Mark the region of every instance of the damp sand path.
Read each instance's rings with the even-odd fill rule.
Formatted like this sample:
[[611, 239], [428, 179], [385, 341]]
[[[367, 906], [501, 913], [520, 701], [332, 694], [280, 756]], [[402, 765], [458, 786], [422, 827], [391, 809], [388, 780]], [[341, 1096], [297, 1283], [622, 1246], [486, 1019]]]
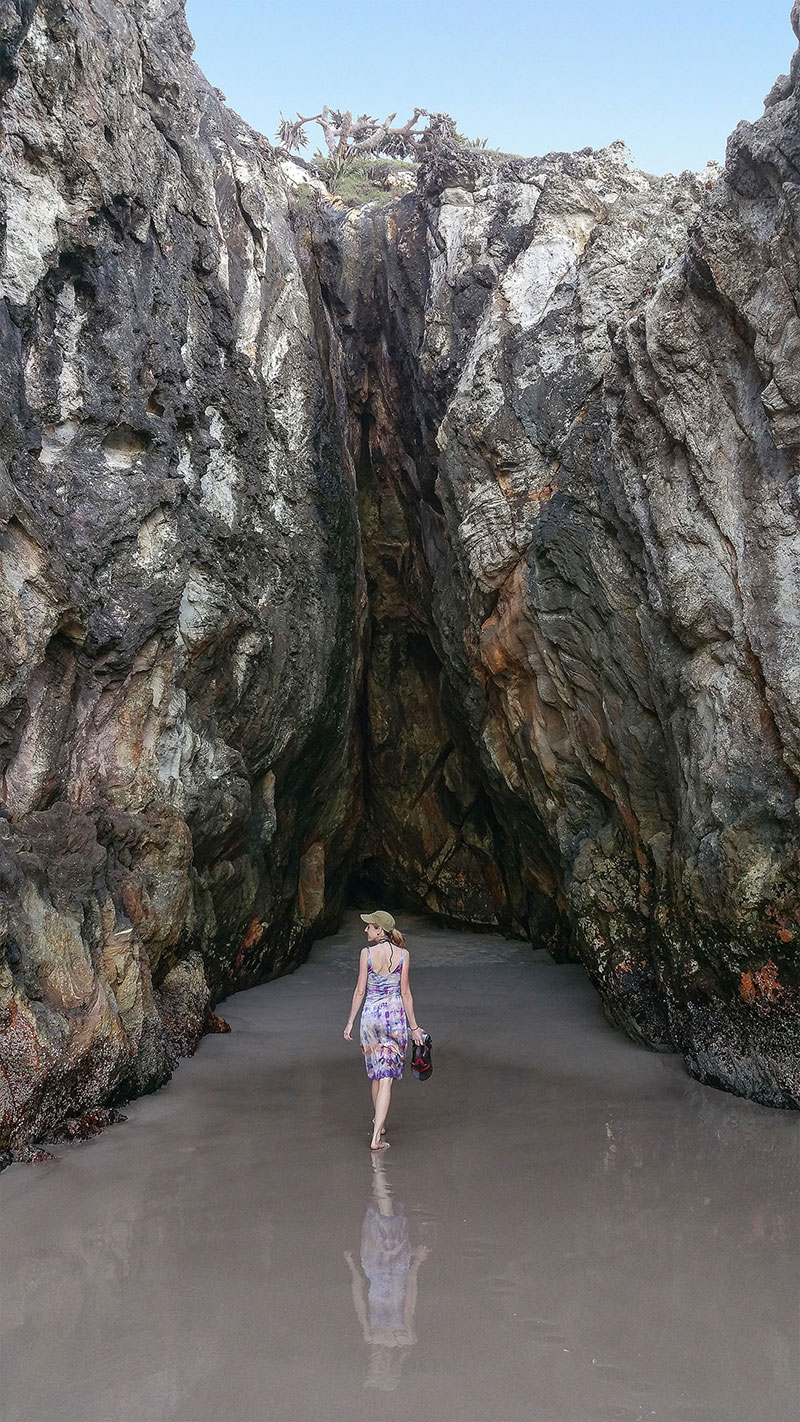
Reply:
[[164, 1091], [129, 1105], [128, 1122], [38, 1168], [13, 1167], [1, 1176], [2, 1280], [0, 1416], [8, 1422], [354, 1422], [378, 1416], [386, 1422], [609, 1422], [654, 1418], [679, 1422], [793, 1422], [798, 1407], [797, 1119], [691, 1082], [676, 1059], [647, 1053], [610, 1028], [582, 971], [494, 936], [460, 935], [407, 919], [418, 1018], [435, 1039], [435, 1073], [427, 1084], [408, 1076], [395, 1093], [388, 1150], [375, 1168], [368, 1147], [368, 1092], [357, 1046], [342, 1041], [360, 938], [358, 918], [350, 912], [341, 933], [316, 945], [308, 963], [290, 977], [229, 999], [223, 1009], [235, 1032], [207, 1039]]

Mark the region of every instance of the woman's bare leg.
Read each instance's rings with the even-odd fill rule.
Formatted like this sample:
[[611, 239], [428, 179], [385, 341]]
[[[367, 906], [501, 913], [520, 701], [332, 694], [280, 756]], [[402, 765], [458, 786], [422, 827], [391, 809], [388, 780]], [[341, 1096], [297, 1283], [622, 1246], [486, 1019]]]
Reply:
[[[379, 1084], [379, 1080], [375, 1079], [370, 1082], [373, 1107], [373, 1114], [372, 1123], [374, 1129], [375, 1121], [375, 1116], [377, 1099]], [[384, 1129], [382, 1128], [382, 1134], [384, 1133]]]
[[392, 1078], [383, 1078], [378, 1080], [377, 1085], [378, 1089], [376, 1093], [374, 1127], [371, 1148], [378, 1149], [387, 1144], [382, 1141], [382, 1137], [391, 1099]]

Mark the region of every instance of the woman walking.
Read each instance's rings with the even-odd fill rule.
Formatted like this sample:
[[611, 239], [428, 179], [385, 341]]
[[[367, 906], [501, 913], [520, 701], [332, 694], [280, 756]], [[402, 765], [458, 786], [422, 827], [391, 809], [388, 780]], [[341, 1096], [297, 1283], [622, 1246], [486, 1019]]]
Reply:
[[361, 950], [358, 977], [344, 1034], [345, 1040], [350, 1041], [355, 1017], [366, 995], [366, 1002], [361, 1016], [360, 1037], [368, 1077], [370, 1081], [374, 1111], [371, 1150], [380, 1150], [389, 1146], [384, 1137], [393, 1081], [402, 1076], [409, 1027], [414, 1041], [420, 1041], [424, 1034], [415, 1021], [413, 1001], [409, 983], [409, 956], [404, 947], [404, 937], [396, 928], [393, 916], [383, 910], [359, 915], [365, 924], [367, 946]]

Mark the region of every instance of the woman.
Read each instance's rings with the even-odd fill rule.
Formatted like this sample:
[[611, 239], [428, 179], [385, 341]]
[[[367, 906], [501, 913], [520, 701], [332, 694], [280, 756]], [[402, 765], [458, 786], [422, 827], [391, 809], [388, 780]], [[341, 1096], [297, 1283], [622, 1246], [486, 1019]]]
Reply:
[[402, 1076], [409, 1026], [415, 1043], [425, 1034], [415, 1023], [413, 1001], [409, 983], [409, 956], [404, 947], [404, 936], [395, 929], [395, 921], [391, 914], [381, 911], [359, 915], [366, 925], [367, 946], [361, 951], [358, 977], [344, 1034], [345, 1040], [350, 1041], [354, 1020], [366, 993], [366, 1002], [361, 1016], [360, 1037], [371, 1088], [374, 1111], [371, 1150], [380, 1150], [389, 1146], [384, 1137], [393, 1081]]

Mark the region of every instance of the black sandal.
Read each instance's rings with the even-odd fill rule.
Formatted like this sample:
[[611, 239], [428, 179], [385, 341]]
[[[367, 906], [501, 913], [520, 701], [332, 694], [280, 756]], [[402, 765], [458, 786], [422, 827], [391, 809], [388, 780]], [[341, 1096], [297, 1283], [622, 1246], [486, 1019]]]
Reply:
[[423, 1033], [421, 1042], [412, 1042], [411, 1067], [412, 1072], [419, 1080], [426, 1080], [431, 1076], [433, 1068], [432, 1059], [432, 1039], [428, 1033]]

